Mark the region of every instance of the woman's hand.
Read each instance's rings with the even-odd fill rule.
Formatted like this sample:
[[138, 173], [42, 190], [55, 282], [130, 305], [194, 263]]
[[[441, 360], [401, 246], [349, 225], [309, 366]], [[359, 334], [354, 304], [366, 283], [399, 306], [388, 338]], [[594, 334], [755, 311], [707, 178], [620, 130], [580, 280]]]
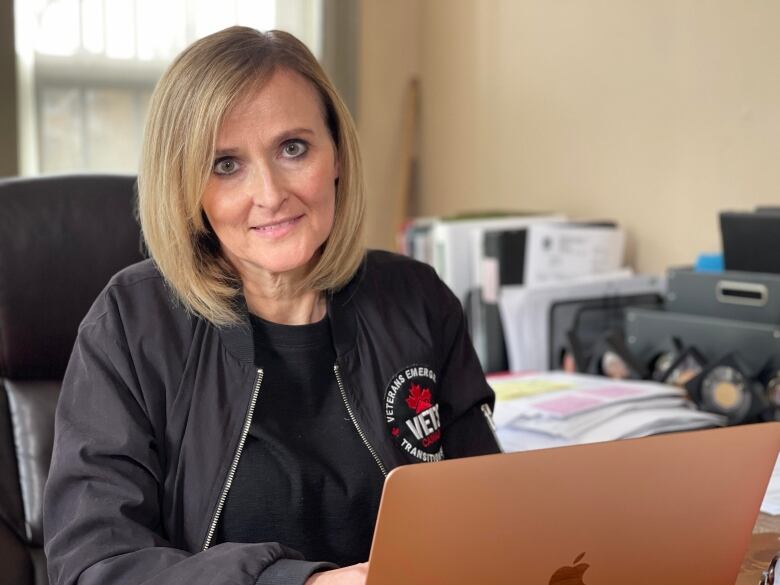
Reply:
[[318, 573], [314, 574], [306, 581], [305, 585], [365, 585], [368, 569], [368, 563], [361, 563], [342, 568]]

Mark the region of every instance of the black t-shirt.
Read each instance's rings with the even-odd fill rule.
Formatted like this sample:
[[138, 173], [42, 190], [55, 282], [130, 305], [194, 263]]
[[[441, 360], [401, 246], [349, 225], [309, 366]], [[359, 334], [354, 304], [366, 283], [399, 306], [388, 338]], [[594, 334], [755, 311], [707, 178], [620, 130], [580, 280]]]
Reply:
[[328, 317], [319, 322], [301, 326], [279, 325], [252, 316], [255, 344], [255, 361], [264, 373], [250, 430], [221, 518], [217, 534], [217, 542], [277, 542], [300, 551], [309, 561], [329, 561], [342, 566], [367, 561], [384, 478], [379, 467], [362, 441], [348, 413], [334, 373], [335, 356]]

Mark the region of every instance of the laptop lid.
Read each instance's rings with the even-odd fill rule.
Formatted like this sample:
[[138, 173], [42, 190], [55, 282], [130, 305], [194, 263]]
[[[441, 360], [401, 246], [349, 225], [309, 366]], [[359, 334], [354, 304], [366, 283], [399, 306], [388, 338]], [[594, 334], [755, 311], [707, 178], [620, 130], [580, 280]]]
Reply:
[[751, 425], [535, 451], [500, 454], [401, 467], [393, 470], [386, 480], [370, 556], [367, 585], [410, 584], [512, 584], [607, 585], [679, 583], [690, 585], [733, 585], [749, 542], [756, 517], [780, 448], [780, 422]]

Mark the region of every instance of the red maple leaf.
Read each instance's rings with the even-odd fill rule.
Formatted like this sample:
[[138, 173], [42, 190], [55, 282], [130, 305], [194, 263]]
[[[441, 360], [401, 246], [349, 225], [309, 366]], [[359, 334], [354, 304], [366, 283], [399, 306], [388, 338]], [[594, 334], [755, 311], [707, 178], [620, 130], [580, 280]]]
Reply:
[[431, 394], [428, 388], [421, 388], [420, 385], [412, 383], [406, 402], [410, 409], [414, 409], [416, 414], [418, 414], [431, 407]]
[[399, 435], [400, 431], [401, 430], [397, 427], [393, 427], [391, 432], [394, 437], [396, 437]]

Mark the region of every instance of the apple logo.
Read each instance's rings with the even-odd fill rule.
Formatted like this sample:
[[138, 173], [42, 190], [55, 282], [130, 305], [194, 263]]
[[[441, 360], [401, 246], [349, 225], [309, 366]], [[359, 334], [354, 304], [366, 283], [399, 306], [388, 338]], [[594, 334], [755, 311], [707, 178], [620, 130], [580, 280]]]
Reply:
[[585, 551], [575, 558], [573, 562], [574, 566], [564, 566], [556, 570], [549, 580], [549, 585], [585, 585], [583, 578], [585, 571], [589, 568], [589, 564], [585, 563], [576, 564], [585, 556]]

